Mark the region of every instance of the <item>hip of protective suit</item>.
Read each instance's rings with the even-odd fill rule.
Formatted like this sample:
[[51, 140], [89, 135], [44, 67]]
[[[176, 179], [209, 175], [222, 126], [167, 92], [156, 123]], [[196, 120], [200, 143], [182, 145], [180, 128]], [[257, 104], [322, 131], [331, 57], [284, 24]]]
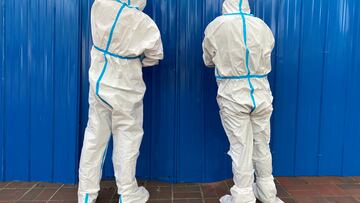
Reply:
[[250, 78], [252, 79], [229, 80], [218, 80], [218, 90], [217, 101], [220, 108], [220, 112], [236, 115], [241, 114], [260, 114], [271, 113], [273, 109], [272, 104], [273, 98], [269, 83], [267, 78]]
[[89, 72], [89, 79], [90, 87], [95, 94], [97, 99], [112, 109], [121, 109], [125, 110], [127, 109], [132, 110], [136, 104], [142, 103], [146, 88], [142, 75], [142, 66], [140, 60], [133, 60], [117, 59], [110, 56], [105, 56], [101, 54], [95, 54], [92, 51], [92, 63]]

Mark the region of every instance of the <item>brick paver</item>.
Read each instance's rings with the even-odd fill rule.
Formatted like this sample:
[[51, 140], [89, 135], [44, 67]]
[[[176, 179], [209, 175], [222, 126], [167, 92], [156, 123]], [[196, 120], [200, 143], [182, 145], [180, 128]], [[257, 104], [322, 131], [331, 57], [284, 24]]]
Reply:
[[[276, 184], [279, 196], [287, 203], [360, 203], [360, 177], [276, 177]], [[226, 180], [221, 182], [198, 184], [188, 183], [172, 184], [154, 181], [139, 181], [139, 185], [145, 186], [150, 191], [150, 198], [149, 203], [218, 203], [221, 196], [228, 193], [233, 184], [232, 180]], [[68, 185], [38, 182], [0, 182], [0, 203], [16, 202], [17, 203], [77, 203], [77, 185]], [[102, 203], [117, 203], [119, 198], [117, 191], [116, 185], [114, 181], [102, 181], [101, 188], [97, 202]]]

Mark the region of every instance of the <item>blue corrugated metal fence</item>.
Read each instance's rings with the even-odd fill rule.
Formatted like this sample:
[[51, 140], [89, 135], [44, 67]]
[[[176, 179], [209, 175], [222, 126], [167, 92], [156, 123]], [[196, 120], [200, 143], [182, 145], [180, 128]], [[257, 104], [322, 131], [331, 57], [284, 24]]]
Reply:
[[80, 23], [79, 2], [60, 0], [55, 1], [27, 0], [22, 1], [12, 0], [3, 0], [2, 5], [2, 36], [5, 42], [1, 44], [3, 60], [1, 71], [2, 75], [1, 136], [1, 149], [0, 176], [1, 180], [41, 180], [59, 182], [75, 182], [77, 176], [78, 146], [78, 132], [79, 80], [80, 66], [79, 57], [80, 52], [79, 39]]
[[[273, 71], [270, 76], [274, 99], [274, 115], [272, 121], [272, 147], [275, 174], [280, 175], [360, 175], [360, 115], [356, 107], [360, 102], [360, 29], [360, 2], [356, 0], [268, 0], [258, 1], [250, 0], [251, 6], [255, 15], [265, 20], [274, 32], [277, 42], [273, 54]], [[33, 0], [1, 0], [0, 25], [1, 60], [0, 75], [1, 79], [0, 96], [0, 180], [38, 180], [58, 182], [76, 182], [79, 156], [82, 138], [87, 119], [87, 108], [89, 53], [91, 46], [89, 15], [92, 2], [81, 0], [68, 1], [64, 0], [51, 1]], [[143, 178], [176, 182], [199, 181], [213, 181], [231, 177], [230, 161], [226, 154], [228, 144], [219, 118], [216, 100], [216, 86], [213, 71], [203, 67], [201, 44], [205, 26], [221, 13], [222, 0], [149, 0], [146, 12], [152, 16], [161, 29], [166, 59], [156, 68], [144, 69], [144, 76], [147, 86], [145, 98], [145, 134], [138, 166], [138, 175]], [[104, 171], [106, 177], [112, 177], [112, 166], [108, 157]]]

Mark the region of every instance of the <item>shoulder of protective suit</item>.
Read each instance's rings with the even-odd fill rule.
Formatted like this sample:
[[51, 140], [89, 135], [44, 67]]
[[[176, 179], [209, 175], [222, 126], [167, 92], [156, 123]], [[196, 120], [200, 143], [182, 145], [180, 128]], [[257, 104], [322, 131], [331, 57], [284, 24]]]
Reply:
[[213, 21], [209, 23], [207, 27], [206, 26], [205, 34], [208, 34], [213, 32], [219, 28], [222, 24], [226, 23], [229, 19], [224, 16], [218, 16], [218, 17], [213, 20]]
[[145, 13], [141, 11], [136, 11], [136, 14], [135, 14], [139, 20], [144, 21], [147, 25], [148, 26], [153, 26], [157, 27], [157, 26], [153, 19]]
[[269, 26], [260, 18], [256, 17], [252, 17], [252, 19], [258, 23], [258, 24], [262, 26], [263, 29], [270, 30]]
[[265, 41], [269, 43], [269, 47], [270, 46], [273, 48], [275, 40], [274, 35], [271, 29], [262, 19], [255, 17], [253, 17], [254, 21], [255, 23], [256, 21], [257, 26], [259, 29], [258, 31], [262, 33], [262, 37], [263, 36]]

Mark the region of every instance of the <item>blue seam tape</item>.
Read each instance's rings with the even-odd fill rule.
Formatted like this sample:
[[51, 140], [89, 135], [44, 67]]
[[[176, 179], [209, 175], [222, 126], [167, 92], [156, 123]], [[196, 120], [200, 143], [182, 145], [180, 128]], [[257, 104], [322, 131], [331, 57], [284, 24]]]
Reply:
[[230, 13], [224, 14], [224, 16], [228, 16], [239, 15], [251, 16], [255, 16], [252, 14], [240, 12], [238, 13]]
[[131, 2], [132, 1], [128, 0], [128, 3], [125, 3], [119, 0], [116, 0], [116, 2], [117, 2], [124, 5], [129, 8], [134, 8], [138, 10], [139, 10], [139, 7], [135, 6], [131, 6]]
[[106, 55], [109, 55], [116, 58], [130, 60], [140, 59], [141, 57], [142, 56], [129, 57], [118, 55], [105, 50], [100, 48], [95, 45], [94, 44], [94, 48], [99, 51]]
[[119, 202], [120, 203], [122, 203], [122, 195], [120, 193]]
[[242, 8], [243, 0], [240, 0], [239, 5], [239, 12], [242, 13]]
[[103, 169], [104, 163], [105, 163], [105, 159], [107, 154], [109, 141], [108, 141], [103, 155], [102, 160], [101, 168]]
[[219, 72], [216, 68], [216, 79], [220, 80], [227, 79], [247, 79], [249, 84], [250, 90], [250, 96], [253, 104], [253, 108], [251, 111], [251, 113], [255, 110], [257, 106], [255, 101], [254, 92], [255, 90], [251, 81], [252, 78], [264, 78], [268, 76], [266, 75], [252, 75], [249, 66], [249, 56], [250, 54], [249, 49], [247, 45], [247, 30], [245, 16], [253, 16], [252, 14], [244, 13], [242, 9], [243, 0], [240, 0], [239, 5], [239, 13], [232, 13], [224, 14], [224, 16], [239, 15], [241, 16], [243, 24], [243, 32], [244, 42], [246, 50], [246, 64], [247, 75], [245, 76], [219, 76]]
[[122, 12], [126, 5], [127, 4], [123, 4], [119, 10], [117, 14], [114, 22], [111, 29], [109, 37], [106, 48], [106, 50], [105, 48], [106, 52], [108, 52], [113, 36], [114, 31], [116, 27], [118, 21]]
[[253, 86], [250, 78], [248, 78], [248, 82], [251, 90], [250, 93], [250, 94], [253, 104], [254, 105], [252, 110], [251, 113], [255, 110], [257, 106], [254, 95], [255, 90]]
[[[101, 73], [97, 81], [96, 86], [96, 94], [101, 101], [102, 101], [112, 109], [112, 106], [107, 102], [99, 95], [100, 83], [106, 71], [108, 63], [108, 60], [105, 53], [104, 55], [105, 63]], [[114, 22], [111, 29], [109, 37], [107, 44], [106, 50], [104, 51], [108, 52], [112, 40], [113, 34], [114, 31], [117, 23], [124, 8], [125, 8], [126, 4], [122, 4], [122, 5], [118, 12]]]
[[[249, 57], [250, 53], [247, 44], [247, 30], [245, 17], [241, 10], [240, 10], [243, 23], [244, 42], [246, 49], [246, 68], [248, 72], [248, 76], [252, 75], [249, 67]], [[248, 81], [250, 88], [250, 96], [253, 104], [253, 108], [251, 112], [255, 111], [256, 107], [257, 107], [254, 95], [254, 91], [255, 91], [250, 77], [248, 77]], [[241, 6], [243, 4], [239, 5]], [[242, 0], [241, 1], [242, 4]]]
[[252, 113], [256, 108], [256, 103], [254, 95], [254, 90], [255, 92], [253, 85], [251, 81], [251, 72], [249, 66], [249, 55], [250, 55], [248, 46], [247, 45], [247, 29], [246, 25], [245, 14], [242, 10], [243, 0], [240, 0], [239, 5], [239, 10], [243, 23], [243, 30], [244, 42], [246, 49], [246, 68], [248, 73], [247, 76], [249, 77], [247, 77], [250, 89], [250, 96], [253, 104], [253, 108], [251, 112]]
[[89, 195], [90, 194], [86, 193], [84, 203], [88, 203]]
[[[247, 32], [246, 23], [245, 19], [241, 13], [243, 25], [243, 38], [246, 50], [246, 55], [248, 51], [247, 40]], [[248, 69], [247, 65], [246, 68]]]
[[112, 109], [112, 106], [107, 102], [99, 95], [100, 83], [105, 73], [107, 68], [108, 60], [106, 57], [106, 55], [104, 55], [105, 60], [105, 64], [104, 65], [101, 73], [97, 81], [96, 86], [96, 94], [100, 100], [104, 103], [109, 107]]
[[249, 84], [250, 90], [250, 96], [253, 104], [253, 108], [251, 112], [252, 113], [256, 108], [257, 107], [254, 95], [254, 91], [255, 91], [254, 87], [251, 81], [252, 78], [263, 78], [268, 76], [266, 75], [252, 75], [249, 66], [249, 58], [250, 54], [249, 49], [247, 45], [247, 30], [245, 16], [253, 16], [252, 14], [244, 13], [242, 9], [243, 0], [240, 0], [239, 5], [239, 13], [235, 13], [223, 14], [226, 16], [236, 15], [240, 15], [242, 19], [243, 25], [243, 32], [244, 42], [246, 50], [246, 64], [247, 75], [245, 76], [219, 76], [219, 72], [216, 68], [216, 79], [220, 80], [227, 79], [247, 79]]
[[227, 79], [234, 80], [248, 79], [259, 78], [265, 78], [269, 75], [265, 74], [267, 75], [251, 75], [235, 76], [216, 76], [216, 79], [221, 80], [229, 80]]

